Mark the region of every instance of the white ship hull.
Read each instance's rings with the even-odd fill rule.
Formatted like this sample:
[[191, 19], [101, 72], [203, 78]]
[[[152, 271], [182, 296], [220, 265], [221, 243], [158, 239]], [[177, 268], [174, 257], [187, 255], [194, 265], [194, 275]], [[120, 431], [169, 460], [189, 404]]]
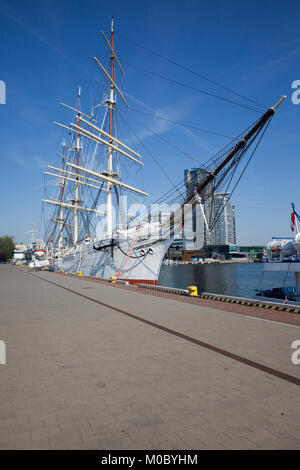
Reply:
[[89, 241], [65, 250], [59, 254], [55, 260], [55, 268], [71, 274], [80, 272], [84, 275], [100, 278], [110, 279], [114, 276], [120, 280], [128, 280], [131, 284], [140, 283], [157, 284], [159, 274], [162, 262], [166, 252], [173, 240], [169, 239], [155, 241], [141, 240], [136, 243], [133, 248], [134, 240], [131, 238], [119, 241], [119, 246], [111, 246], [111, 239], [108, 238], [101, 241], [101, 250], [96, 250], [97, 242]]

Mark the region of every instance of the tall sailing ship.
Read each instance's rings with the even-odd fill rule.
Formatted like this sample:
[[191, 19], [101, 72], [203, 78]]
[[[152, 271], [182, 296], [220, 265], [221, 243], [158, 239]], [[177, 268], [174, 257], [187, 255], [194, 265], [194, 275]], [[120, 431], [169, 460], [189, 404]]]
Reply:
[[[185, 222], [199, 204], [205, 218], [205, 208], [209, 205], [215, 191], [230, 180], [231, 182], [249, 149], [253, 148], [252, 156], [257, 146], [255, 141], [259, 142], [276, 110], [285, 98], [283, 95], [273, 107], [266, 110], [255, 123], [214, 156], [203, 170], [203, 178], [196, 184], [193, 193], [185, 194], [184, 184], [175, 185], [161, 200], [174, 205], [167, 218], [154, 217], [148, 209], [133, 216], [122, 207], [124, 193], [147, 198], [147, 193], [122, 177], [121, 170], [125, 161], [133, 167], [143, 167], [142, 155], [119, 139], [116, 129], [117, 101], [128, 107], [128, 103], [116, 82], [116, 66], [123, 75], [123, 69], [114, 49], [114, 26], [112, 21], [109, 40], [102, 31], [110, 55], [108, 72], [102, 63], [95, 57], [96, 65], [104, 76], [109, 91], [105, 99], [97, 107], [105, 106], [105, 112], [100, 126], [95, 119], [93, 107], [91, 114], [82, 113], [81, 92], [79, 88], [77, 107], [62, 105], [73, 113], [74, 121], [68, 125], [55, 123], [68, 132], [70, 145], [63, 144], [61, 167], [49, 166], [46, 175], [56, 178], [59, 183], [56, 198], [45, 197], [42, 202], [54, 208], [50, 221], [54, 228], [48, 229], [46, 242], [49, 262], [57, 269], [69, 273], [82, 273], [82, 275], [126, 280], [132, 283], [156, 284], [164, 256], [176, 236], [182, 232]], [[217, 214], [206, 222], [208, 229], [215, 222]], [[91, 228], [96, 218], [97, 228], [94, 235]]]

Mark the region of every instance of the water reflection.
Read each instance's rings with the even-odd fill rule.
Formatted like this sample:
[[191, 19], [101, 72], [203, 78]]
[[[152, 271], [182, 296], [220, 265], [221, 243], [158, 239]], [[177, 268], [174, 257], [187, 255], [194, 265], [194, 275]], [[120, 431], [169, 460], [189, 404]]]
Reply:
[[[255, 289], [260, 285], [260, 289], [268, 289], [274, 287], [282, 287], [286, 273], [274, 272], [269, 272], [262, 275], [263, 263], [250, 263], [248, 264], [226, 264], [216, 265], [218, 264], [162, 266], [158, 282], [158, 284], [172, 287], [185, 288], [190, 285], [196, 285], [199, 292], [206, 292], [252, 298], [257, 298], [255, 294]], [[292, 273], [289, 273], [286, 280], [285, 286], [294, 286], [294, 277]]]

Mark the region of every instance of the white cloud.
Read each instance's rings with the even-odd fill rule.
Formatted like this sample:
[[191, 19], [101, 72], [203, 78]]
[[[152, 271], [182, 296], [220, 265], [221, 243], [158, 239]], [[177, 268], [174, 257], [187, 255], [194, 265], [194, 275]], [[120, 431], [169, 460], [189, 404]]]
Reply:
[[[167, 121], [169, 119], [173, 121], [179, 121], [187, 117], [198, 103], [199, 99], [191, 98], [177, 104], [178, 105], [165, 106], [155, 109], [142, 101], [127, 93], [124, 93], [131, 99], [148, 110], [154, 117], [149, 117], [152, 121], [150, 125], [144, 124], [151, 129], [149, 130], [142, 128], [142, 123], [139, 132], [136, 133], [139, 140], [143, 141], [149, 137], [153, 137], [153, 133], [161, 135], [176, 127], [178, 129], [176, 125]], [[209, 156], [215, 153], [218, 150], [210, 144], [203, 138], [198, 135], [190, 129], [182, 127], [180, 127], [180, 131], [186, 135], [198, 145]], [[134, 141], [136, 144], [137, 139], [132, 135], [130, 142]], [[160, 117], [165, 118], [166, 121], [158, 118]], [[154, 119], [156, 114], [157, 119]]]
[[35, 156], [37, 157], [33, 157], [35, 158], [33, 159], [36, 164], [37, 167], [42, 170], [46, 168], [47, 168], [48, 164], [48, 162], [44, 159], [38, 156]]
[[19, 155], [14, 155], [10, 158], [14, 161], [21, 167], [25, 169], [32, 170], [38, 170], [39, 172], [47, 167], [48, 163], [47, 161], [42, 158], [38, 156], [33, 157], [25, 158]]
[[257, 67], [249, 71], [242, 79], [244, 86], [248, 83], [252, 85], [262, 81], [266, 81], [267, 77], [273, 77], [277, 70], [284, 70], [286, 63], [297, 58], [300, 54], [300, 46], [298, 43], [296, 46], [289, 48], [277, 55], [274, 55], [263, 63]]

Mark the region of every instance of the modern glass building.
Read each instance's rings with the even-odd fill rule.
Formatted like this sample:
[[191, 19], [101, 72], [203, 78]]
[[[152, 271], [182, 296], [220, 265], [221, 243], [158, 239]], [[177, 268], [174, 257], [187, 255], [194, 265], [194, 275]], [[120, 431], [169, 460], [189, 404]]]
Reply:
[[[236, 245], [236, 239], [235, 208], [230, 202], [230, 193], [214, 192], [213, 182], [207, 186], [203, 192], [206, 200], [201, 207], [199, 203], [194, 207], [190, 218], [186, 221], [183, 234], [182, 243], [185, 250], [201, 249], [205, 245]], [[184, 177], [187, 197], [190, 197], [199, 183], [208, 176], [209, 172], [201, 168], [193, 168], [184, 171]], [[213, 224], [212, 230], [208, 230], [204, 219], [203, 212], [209, 226]]]
[[214, 208], [214, 215], [216, 219], [216, 224], [214, 228], [215, 240], [214, 244], [219, 245], [236, 245], [236, 235], [235, 212], [235, 208], [230, 202], [230, 194], [226, 193], [215, 193], [213, 202]]
[[[203, 212], [208, 221], [211, 211], [211, 197], [207, 197], [213, 194], [214, 190], [212, 182], [203, 190], [199, 197], [203, 196], [207, 199], [203, 204], [201, 210], [200, 204], [194, 205], [190, 220], [185, 225], [183, 234], [184, 240], [184, 245], [186, 250], [201, 249], [206, 244], [211, 242], [211, 233], [207, 230], [203, 215]], [[201, 168], [194, 168], [184, 170], [184, 178], [186, 189], [186, 194], [188, 198], [194, 193], [195, 189], [209, 174], [208, 170]]]

